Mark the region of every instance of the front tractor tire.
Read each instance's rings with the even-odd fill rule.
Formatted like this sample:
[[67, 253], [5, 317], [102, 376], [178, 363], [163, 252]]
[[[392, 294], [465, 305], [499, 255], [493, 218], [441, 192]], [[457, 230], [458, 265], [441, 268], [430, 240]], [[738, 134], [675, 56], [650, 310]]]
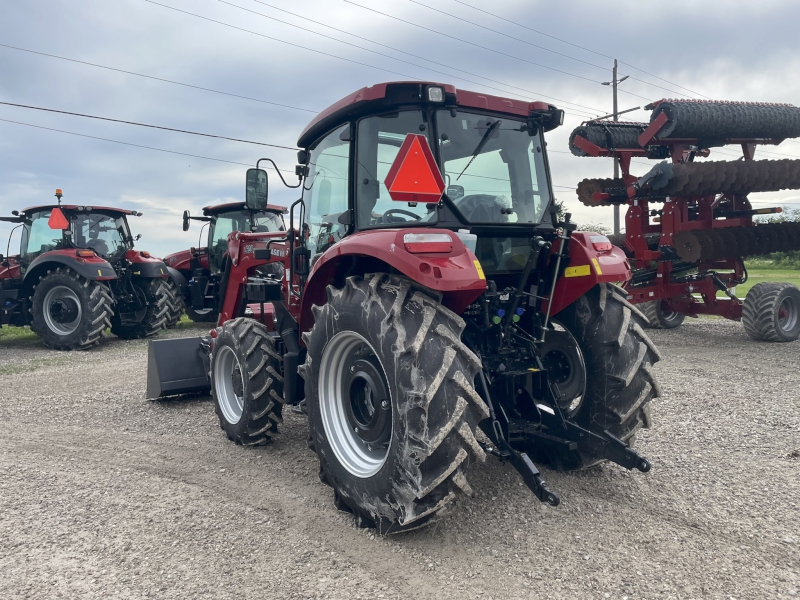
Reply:
[[359, 526], [377, 528], [383, 535], [423, 526], [460, 493], [472, 494], [464, 473], [471, 463], [485, 460], [485, 454], [474, 435], [478, 422], [488, 416], [488, 409], [472, 385], [482, 362], [460, 341], [465, 322], [408, 279], [397, 275], [376, 274], [363, 277], [349, 277], [342, 288], [327, 287], [327, 304], [313, 307], [315, 327], [303, 336], [309, 353], [300, 373], [304, 376], [310, 431], [309, 446], [320, 459], [320, 479], [333, 488], [336, 507], [353, 513]]
[[137, 287], [146, 303], [144, 313], [139, 322], [131, 324], [123, 323], [118, 313], [111, 321], [111, 333], [123, 339], [139, 339], [153, 336], [166, 327], [172, 307], [172, 293], [166, 279], [159, 278], [135, 280], [132, 284]]
[[[647, 322], [645, 315], [627, 301], [624, 290], [609, 284], [599, 284], [556, 316], [562, 325], [569, 330], [577, 342], [586, 364], [586, 388], [580, 405], [572, 418], [580, 426], [599, 432], [606, 431], [632, 446], [637, 430], [650, 427], [649, 402], [662, 394], [652, 367], [660, 358], [660, 354], [643, 329]], [[586, 468], [603, 461], [602, 456], [576, 450], [560, 449], [536, 453], [537, 459], [552, 467], [562, 470], [572, 470]]]
[[68, 350], [87, 349], [98, 344], [103, 335], [104, 330], [110, 325], [110, 318], [113, 313], [111, 296], [105, 284], [87, 279], [67, 267], [59, 267], [49, 271], [38, 280], [32, 299], [32, 328], [42, 339], [45, 345], [57, 350]]
[[656, 300], [642, 303], [637, 306], [647, 319], [650, 328], [655, 329], [674, 329], [682, 325], [685, 319], [685, 314], [677, 312], [666, 310], [663, 305], [663, 300]]
[[743, 303], [742, 322], [746, 333], [752, 340], [774, 342], [789, 342], [797, 340], [800, 335], [800, 290], [792, 284], [786, 283], [763, 282], [755, 285], [750, 289]]
[[283, 387], [284, 379], [280, 373], [282, 360], [276, 349], [274, 339], [263, 324], [251, 319], [239, 318], [227, 322], [218, 329], [211, 356], [211, 391], [220, 425], [230, 440], [239, 444], [252, 446], [266, 444], [277, 431], [278, 423], [282, 422], [281, 414], [284, 401]]

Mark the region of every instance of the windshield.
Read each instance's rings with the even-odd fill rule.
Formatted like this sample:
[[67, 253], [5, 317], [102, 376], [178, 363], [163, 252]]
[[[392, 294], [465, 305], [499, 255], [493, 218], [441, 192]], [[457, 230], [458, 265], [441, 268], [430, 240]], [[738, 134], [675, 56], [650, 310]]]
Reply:
[[[209, 261], [212, 272], [217, 272], [221, 271], [223, 257], [228, 250], [227, 238], [229, 234], [236, 231], [251, 232], [250, 212], [246, 210], [237, 210], [218, 214], [211, 222], [209, 230]], [[269, 211], [256, 212], [252, 221], [256, 232], [263, 233], [277, 232], [285, 229], [282, 215]]]
[[98, 255], [108, 258], [115, 257], [124, 253], [128, 248], [132, 247], [127, 222], [124, 216], [113, 216], [97, 213], [75, 213], [70, 216], [70, 228], [72, 232], [72, 240], [74, 245], [79, 248], [92, 248]]
[[538, 129], [530, 133], [526, 122], [504, 117], [500, 118], [459, 111], [454, 115], [448, 110], [440, 110], [436, 112], [439, 154], [447, 187], [446, 193], [470, 223], [513, 224], [540, 223], [550, 199], [541, 139]]

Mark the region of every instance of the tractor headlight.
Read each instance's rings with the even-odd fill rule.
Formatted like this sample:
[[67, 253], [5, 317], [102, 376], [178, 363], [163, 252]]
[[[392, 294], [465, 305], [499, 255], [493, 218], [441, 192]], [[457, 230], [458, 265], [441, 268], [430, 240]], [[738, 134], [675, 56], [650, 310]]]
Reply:
[[440, 103], [444, 101], [444, 91], [442, 87], [435, 86], [431, 86], [427, 88], [427, 98], [429, 102]]

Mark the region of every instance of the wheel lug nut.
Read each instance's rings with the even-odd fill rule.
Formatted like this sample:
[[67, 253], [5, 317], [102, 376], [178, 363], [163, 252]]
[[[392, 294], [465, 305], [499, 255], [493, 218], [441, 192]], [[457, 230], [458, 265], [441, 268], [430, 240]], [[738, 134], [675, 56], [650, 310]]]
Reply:
[[387, 409], [388, 407], [388, 402], [387, 400], [383, 400], [381, 403], [381, 407], [384, 409]]

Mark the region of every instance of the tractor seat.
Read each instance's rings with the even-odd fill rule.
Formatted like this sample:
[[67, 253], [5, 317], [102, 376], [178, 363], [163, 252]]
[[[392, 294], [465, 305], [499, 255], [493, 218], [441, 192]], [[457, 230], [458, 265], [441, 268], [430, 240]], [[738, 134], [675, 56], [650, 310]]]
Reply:
[[99, 239], [91, 239], [86, 243], [87, 247], [92, 249], [98, 254], [103, 256], [107, 255], [109, 251], [107, 243], [103, 240]]

